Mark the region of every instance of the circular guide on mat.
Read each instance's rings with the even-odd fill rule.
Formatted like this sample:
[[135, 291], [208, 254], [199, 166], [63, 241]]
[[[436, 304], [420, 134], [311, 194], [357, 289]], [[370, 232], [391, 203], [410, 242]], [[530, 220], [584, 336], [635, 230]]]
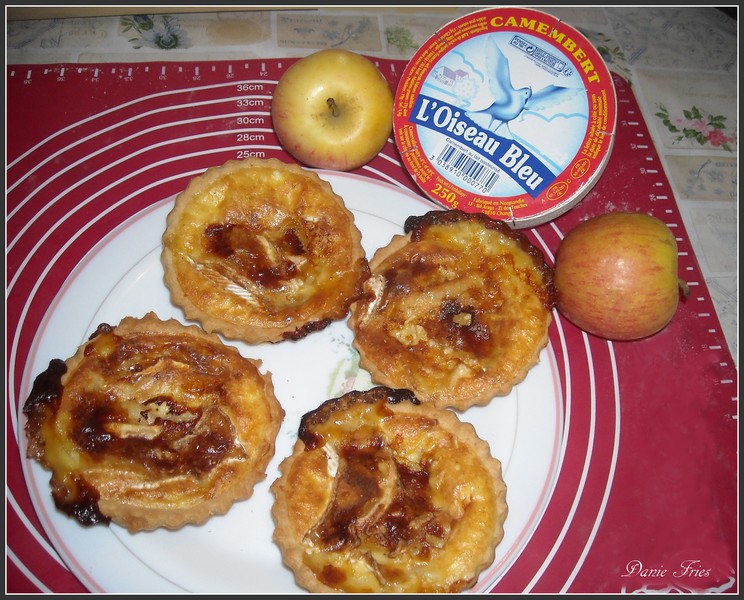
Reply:
[[396, 93], [394, 111], [394, 136], [404, 164], [424, 193], [445, 208], [484, 213], [518, 228], [540, 225], [566, 212], [583, 198], [598, 180], [609, 158], [614, 140], [617, 116], [615, 90], [609, 70], [594, 46], [577, 29], [542, 11], [516, 7], [503, 7], [477, 11], [445, 25], [419, 49], [406, 67]]

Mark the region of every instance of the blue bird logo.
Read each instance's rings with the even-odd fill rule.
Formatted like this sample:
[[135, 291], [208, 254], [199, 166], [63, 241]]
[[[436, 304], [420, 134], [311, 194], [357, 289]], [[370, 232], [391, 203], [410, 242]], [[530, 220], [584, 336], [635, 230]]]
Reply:
[[486, 42], [485, 64], [488, 74], [489, 89], [493, 98], [491, 103], [488, 107], [466, 113], [471, 119], [475, 115], [487, 115], [490, 119], [487, 128], [495, 133], [502, 127], [506, 127], [510, 134], [508, 124], [522, 114], [525, 110], [538, 111], [558, 104], [583, 92], [584, 88], [570, 88], [553, 85], [549, 85], [535, 92], [529, 87], [515, 88], [512, 83], [509, 62], [498, 46], [492, 35]]

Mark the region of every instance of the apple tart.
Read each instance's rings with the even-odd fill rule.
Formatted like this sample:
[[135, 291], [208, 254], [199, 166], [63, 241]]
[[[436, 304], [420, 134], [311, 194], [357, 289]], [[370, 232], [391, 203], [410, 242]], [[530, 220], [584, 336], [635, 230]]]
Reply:
[[352, 305], [349, 325], [354, 334], [354, 346], [360, 354], [360, 366], [369, 372], [374, 382], [390, 387], [411, 389], [419, 400], [459, 410], [488, 403], [494, 396], [507, 395], [538, 361], [540, 352], [546, 345], [556, 297], [552, 269], [547, 265], [541, 252], [520, 232], [483, 214], [435, 210], [406, 220], [403, 234], [395, 235], [386, 247], [379, 248], [370, 261], [371, 276], [365, 283], [365, 296]]
[[272, 513], [275, 524], [274, 540], [280, 549], [284, 563], [292, 570], [299, 585], [312, 592], [377, 593], [453, 593], [472, 588], [481, 572], [494, 561], [496, 548], [503, 537], [503, 526], [508, 510], [500, 461], [491, 455], [488, 443], [480, 438], [471, 424], [461, 421], [455, 412], [418, 401], [410, 391], [379, 386], [366, 391], [353, 391], [325, 402], [302, 418], [293, 452], [280, 463], [280, 474], [270, 488], [275, 498]]
[[173, 302], [182, 308], [187, 318], [198, 321], [208, 331], [250, 343], [274, 342], [301, 338], [347, 316], [351, 302], [361, 294], [363, 281], [369, 276], [368, 264], [353, 214], [328, 183], [312, 171], [275, 159], [249, 159], [229, 161], [192, 179], [185, 190], [177, 196], [174, 207], [168, 216], [163, 239], [162, 261], [165, 273], [164, 278]]
[[158, 528], [177, 529], [187, 524], [201, 524], [213, 515], [224, 514], [235, 502], [249, 498], [256, 483], [266, 478], [266, 468], [275, 451], [275, 440], [285, 413], [275, 396], [270, 373], [260, 373], [260, 361], [243, 357], [236, 348], [223, 344], [216, 335], [206, 333], [196, 325], [185, 326], [173, 319], [164, 322], [151, 312], [141, 318], [125, 317], [116, 327], [101, 323], [93, 335], [67, 360], [53, 359], [46, 370], [37, 377], [23, 409], [26, 418], [27, 454], [51, 472], [51, 492], [57, 508], [87, 526], [113, 522], [133, 532]]

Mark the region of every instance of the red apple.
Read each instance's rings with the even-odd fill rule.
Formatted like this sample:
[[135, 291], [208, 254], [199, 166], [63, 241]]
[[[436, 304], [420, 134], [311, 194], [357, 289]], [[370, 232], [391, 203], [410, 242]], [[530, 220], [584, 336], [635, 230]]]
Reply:
[[274, 129], [283, 148], [295, 158], [310, 167], [347, 171], [363, 166], [379, 153], [392, 133], [393, 111], [393, 94], [390, 85], [373, 62], [360, 54], [341, 49], [324, 49], [301, 59], [288, 68], [282, 75], [273, 94], [271, 112]]
[[678, 278], [678, 252], [676, 240], [669, 228], [660, 220], [647, 214], [627, 212], [613, 212], [594, 217], [582, 222], [567, 233], [557, 249], [554, 275], [557, 294], [557, 308], [561, 314], [585, 331], [610, 340], [631, 340], [643, 338], [659, 332], [670, 322], [678, 306], [680, 290], [686, 291], [686, 284]]

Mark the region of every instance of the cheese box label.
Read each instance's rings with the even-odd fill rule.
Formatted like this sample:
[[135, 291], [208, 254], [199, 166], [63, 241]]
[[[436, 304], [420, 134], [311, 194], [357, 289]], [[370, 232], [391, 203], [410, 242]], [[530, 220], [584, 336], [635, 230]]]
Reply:
[[470, 212], [481, 212], [519, 228], [536, 225], [551, 220], [577, 203], [594, 185], [609, 158], [616, 128], [616, 98], [611, 76], [599, 53], [579, 31], [541, 11], [521, 8], [500, 8], [478, 11], [447, 24], [420, 48], [406, 67], [395, 97], [394, 136], [404, 164], [424, 192], [433, 200], [447, 208], [457, 208]]

